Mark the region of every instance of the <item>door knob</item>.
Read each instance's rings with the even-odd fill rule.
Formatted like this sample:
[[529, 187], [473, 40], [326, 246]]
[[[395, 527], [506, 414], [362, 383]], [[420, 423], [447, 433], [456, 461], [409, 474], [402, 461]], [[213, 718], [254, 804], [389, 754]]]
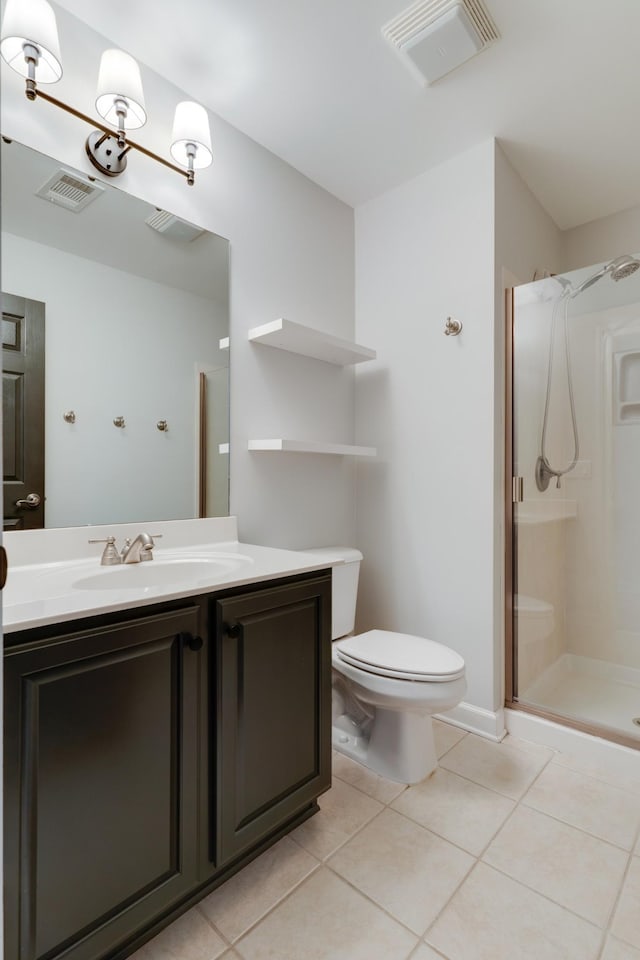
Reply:
[[15, 507], [22, 508], [35, 509], [41, 504], [41, 497], [36, 493], [29, 493], [25, 499], [20, 499], [15, 502]]

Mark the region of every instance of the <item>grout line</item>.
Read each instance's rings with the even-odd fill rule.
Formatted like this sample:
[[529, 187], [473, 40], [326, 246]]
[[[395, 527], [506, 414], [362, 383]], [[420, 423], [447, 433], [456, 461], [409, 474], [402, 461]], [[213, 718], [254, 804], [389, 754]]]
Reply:
[[[606, 930], [607, 934], [610, 934], [625, 943], [629, 943], [624, 938], [612, 932], [612, 926], [629, 874], [633, 860], [633, 854], [630, 852], [627, 865], [616, 897], [609, 916]], [[630, 943], [631, 946], [635, 946], [635, 950], [638, 947]]]

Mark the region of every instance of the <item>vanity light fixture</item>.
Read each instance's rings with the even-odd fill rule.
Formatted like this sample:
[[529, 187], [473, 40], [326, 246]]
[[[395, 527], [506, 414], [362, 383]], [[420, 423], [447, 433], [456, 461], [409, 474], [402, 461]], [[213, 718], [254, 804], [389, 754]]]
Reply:
[[212, 164], [211, 140], [207, 112], [198, 103], [180, 102], [176, 109], [170, 151], [179, 167], [129, 139], [127, 131], [143, 126], [147, 118], [139, 66], [129, 54], [115, 49], [106, 50], [102, 55], [98, 79], [96, 110], [104, 121], [104, 125], [41, 90], [37, 85], [57, 82], [63, 74], [55, 15], [47, 0], [7, 0], [0, 38], [0, 54], [9, 66], [26, 80], [26, 95], [29, 100], [42, 99], [97, 128], [88, 136], [85, 147], [89, 160], [104, 175], [115, 178], [126, 169], [128, 151], [135, 149], [186, 177], [188, 185], [193, 185], [196, 171]]

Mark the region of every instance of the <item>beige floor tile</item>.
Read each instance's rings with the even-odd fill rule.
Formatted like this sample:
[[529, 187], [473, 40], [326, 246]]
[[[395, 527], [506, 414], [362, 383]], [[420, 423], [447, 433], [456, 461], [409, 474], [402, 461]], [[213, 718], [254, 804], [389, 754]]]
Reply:
[[212, 922], [229, 941], [235, 941], [318, 866], [318, 861], [286, 836], [199, 903], [197, 908]]
[[611, 927], [611, 931], [613, 935], [640, 949], [640, 857], [633, 856], [631, 861]]
[[440, 767], [428, 780], [411, 787], [393, 802], [392, 807], [441, 836], [477, 856], [481, 853], [515, 807], [513, 801]]
[[382, 804], [340, 780], [336, 778], [331, 789], [319, 798], [320, 811], [293, 831], [289, 836], [319, 859], [325, 859], [384, 808]]
[[467, 735], [466, 731], [449, 723], [444, 722], [434, 719], [433, 724], [434, 738], [437, 758], [440, 758], [447, 752], [457, 743]]
[[179, 918], [134, 954], [129, 960], [214, 960], [222, 956], [228, 945], [212, 928], [205, 918], [194, 908]]
[[438, 953], [426, 944], [422, 943], [417, 948], [415, 952], [411, 954], [409, 960], [443, 960], [443, 954]]
[[484, 864], [480, 863], [466, 880], [427, 934], [426, 940], [452, 960], [569, 960], [596, 960], [600, 949], [601, 933], [597, 928]]
[[407, 930], [329, 870], [324, 868], [317, 871], [236, 944], [235, 948], [244, 960], [407, 960], [417, 941]]
[[603, 781], [634, 794], [640, 797], [640, 773], [636, 773], [631, 769], [623, 769], [623, 763], [618, 764], [616, 769], [612, 769], [594, 759], [589, 759], [564, 752], [558, 752], [554, 758], [554, 762], [567, 767], [576, 771]]
[[610, 936], [607, 940], [602, 956], [601, 960], [640, 960], [640, 951], [635, 948], [616, 939]]
[[329, 866], [417, 934], [422, 935], [444, 906], [475, 862], [474, 858], [397, 813], [387, 808], [328, 861]]
[[608, 922], [624, 877], [628, 861], [628, 854], [622, 850], [532, 809], [519, 806], [484, 854], [482, 859], [510, 876], [601, 927], [605, 927]]
[[554, 759], [558, 753], [552, 748], [530, 741], [507, 734], [500, 743], [510, 747], [514, 747], [532, 756], [539, 757], [542, 761]]
[[523, 803], [600, 838], [630, 850], [634, 843], [640, 818], [640, 804], [635, 796], [603, 782], [574, 771], [555, 763], [550, 763], [525, 796]]
[[396, 797], [406, 789], [406, 785], [388, 780], [380, 776], [366, 767], [341, 754], [335, 752], [333, 756], [333, 775], [366, 793], [383, 804], [388, 804]]
[[522, 743], [516, 746], [509, 742], [495, 743], [470, 734], [453, 747], [440, 761], [441, 766], [512, 799], [519, 800], [553, 754], [545, 748], [536, 747], [535, 751], [523, 747]]

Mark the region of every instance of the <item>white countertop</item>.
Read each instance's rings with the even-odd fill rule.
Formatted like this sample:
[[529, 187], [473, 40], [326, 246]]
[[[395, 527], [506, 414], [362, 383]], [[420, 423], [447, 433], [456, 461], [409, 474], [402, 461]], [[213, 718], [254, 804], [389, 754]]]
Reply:
[[[246, 544], [234, 539], [217, 539], [235, 532], [235, 518], [225, 518], [221, 521], [178, 521], [97, 527], [69, 528], [65, 531], [23, 531], [4, 536], [9, 559], [9, 575], [2, 595], [3, 629], [5, 633], [222, 590], [281, 578], [334, 566], [339, 561], [312, 553]], [[88, 540], [110, 535], [135, 537], [141, 530], [162, 535], [153, 551], [154, 559], [146, 562], [105, 567], [100, 565], [101, 545], [86, 546]], [[161, 573], [165, 582], [160, 585], [152, 582]], [[179, 571], [174, 582], [170, 582], [174, 569]], [[56, 550], [59, 558], [52, 561], [51, 556]], [[108, 586], [111, 579], [116, 588]]]

